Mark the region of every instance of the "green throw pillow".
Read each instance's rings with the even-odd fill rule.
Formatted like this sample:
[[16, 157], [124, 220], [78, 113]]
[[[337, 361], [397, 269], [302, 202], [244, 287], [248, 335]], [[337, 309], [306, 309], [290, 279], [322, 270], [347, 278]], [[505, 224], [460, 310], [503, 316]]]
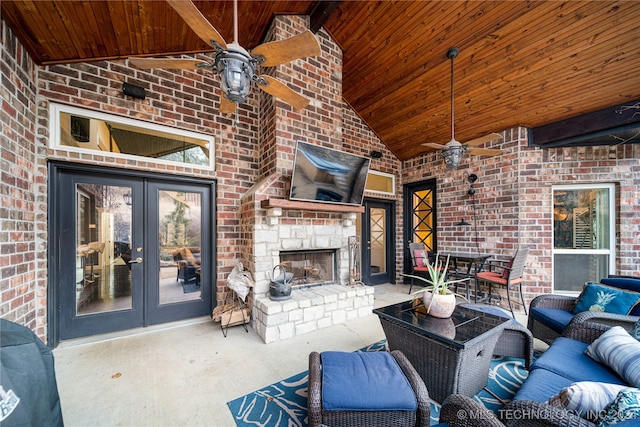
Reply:
[[578, 299], [576, 306], [572, 313], [576, 314], [587, 311], [598, 312], [603, 312], [619, 314], [628, 314], [640, 298], [640, 293], [629, 291], [594, 283], [587, 283]]

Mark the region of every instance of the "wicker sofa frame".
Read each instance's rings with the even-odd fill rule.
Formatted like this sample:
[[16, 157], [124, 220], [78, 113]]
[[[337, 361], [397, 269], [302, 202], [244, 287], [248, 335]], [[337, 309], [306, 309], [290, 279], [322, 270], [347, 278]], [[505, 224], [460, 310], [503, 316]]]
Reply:
[[[551, 308], [571, 311], [575, 308], [578, 297], [550, 294], [535, 296], [530, 305], [530, 311], [527, 326], [534, 336], [550, 345], [554, 340], [562, 335], [543, 323], [534, 318], [531, 314], [531, 308]], [[586, 322], [597, 323], [610, 326], [623, 326], [626, 330], [631, 330], [640, 317], [628, 315], [602, 312], [591, 312], [587, 311], [574, 315], [570, 323], [565, 330], [566, 331], [570, 326], [574, 328], [578, 325]]]
[[[504, 426], [511, 427], [548, 427], [552, 426], [565, 427], [595, 427], [595, 424], [569, 411], [540, 402], [524, 400], [513, 401], [507, 404], [500, 412], [501, 419], [482, 405], [470, 398], [459, 395], [451, 395], [444, 401], [440, 415], [440, 423], [447, 422], [452, 427], [500, 427]], [[563, 336], [587, 343], [591, 343], [611, 327], [600, 323], [582, 322], [569, 325], [565, 330]], [[510, 416], [510, 414], [543, 414], [543, 417], [528, 417]]]
[[399, 351], [392, 351], [391, 354], [397, 362], [410, 384], [415, 394], [418, 405], [417, 411], [401, 411], [397, 410], [385, 411], [326, 411], [322, 409], [322, 394], [321, 374], [322, 370], [320, 354], [316, 351], [309, 354], [308, 410], [308, 426], [313, 427], [325, 425], [336, 427], [411, 426], [424, 427], [430, 426], [430, 417], [429, 394], [423, 381], [406, 357]]

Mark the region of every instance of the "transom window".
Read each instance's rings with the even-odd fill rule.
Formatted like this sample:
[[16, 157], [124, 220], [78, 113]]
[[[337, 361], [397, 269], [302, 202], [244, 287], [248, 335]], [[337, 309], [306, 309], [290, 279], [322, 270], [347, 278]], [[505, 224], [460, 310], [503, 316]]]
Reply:
[[213, 137], [201, 134], [127, 118], [63, 105], [52, 104], [51, 113], [51, 147], [81, 152], [96, 151], [112, 153], [116, 156], [129, 157], [127, 156], [150, 158], [162, 163], [177, 163], [213, 169]]

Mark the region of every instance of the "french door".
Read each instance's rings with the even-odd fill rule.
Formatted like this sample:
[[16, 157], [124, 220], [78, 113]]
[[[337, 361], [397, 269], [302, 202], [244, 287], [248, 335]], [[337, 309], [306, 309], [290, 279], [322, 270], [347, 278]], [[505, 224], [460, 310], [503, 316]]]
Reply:
[[437, 237], [436, 184], [436, 179], [404, 185], [404, 209], [403, 213], [404, 233], [406, 241], [404, 248], [404, 272], [408, 274], [412, 272], [412, 262], [409, 247], [409, 243], [423, 243], [428, 251], [437, 251]]
[[395, 237], [394, 233], [395, 213], [394, 204], [389, 201], [365, 199], [364, 203], [365, 211], [362, 220], [362, 281], [368, 285], [373, 285], [395, 282]]
[[52, 266], [50, 278], [54, 285], [56, 313], [59, 339], [67, 339], [123, 330], [204, 315], [211, 312], [214, 297], [212, 290], [213, 267], [212, 228], [214, 185], [210, 182], [179, 180], [156, 176], [132, 175], [100, 169], [83, 170], [54, 167], [50, 176], [53, 187], [52, 236], [50, 243]]

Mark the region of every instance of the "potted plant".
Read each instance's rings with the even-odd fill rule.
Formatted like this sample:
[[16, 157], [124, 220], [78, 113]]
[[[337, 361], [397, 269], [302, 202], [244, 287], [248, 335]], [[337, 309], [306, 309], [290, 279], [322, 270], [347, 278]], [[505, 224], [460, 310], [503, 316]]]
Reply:
[[448, 272], [449, 258], [448, 256], [444, 267], [437, 254], [434, 263], [425, 263], [428, 271], [427, 277], [415, 275], [404, 274], [404, 276], [420, 280], [429, 284], [428, 285], [411, 294], [414, 295], [422, 293], [424, 305], [428, 314], [435, 317], [442, 318], [447, 318], [451, 316], [456, 306], [456, 296], [462, 296], [455, 293], [449, 289], [449, 286], [455, 283], [463, 282], [469, 280], [469, 278], [450, 280], [448, 278]]

